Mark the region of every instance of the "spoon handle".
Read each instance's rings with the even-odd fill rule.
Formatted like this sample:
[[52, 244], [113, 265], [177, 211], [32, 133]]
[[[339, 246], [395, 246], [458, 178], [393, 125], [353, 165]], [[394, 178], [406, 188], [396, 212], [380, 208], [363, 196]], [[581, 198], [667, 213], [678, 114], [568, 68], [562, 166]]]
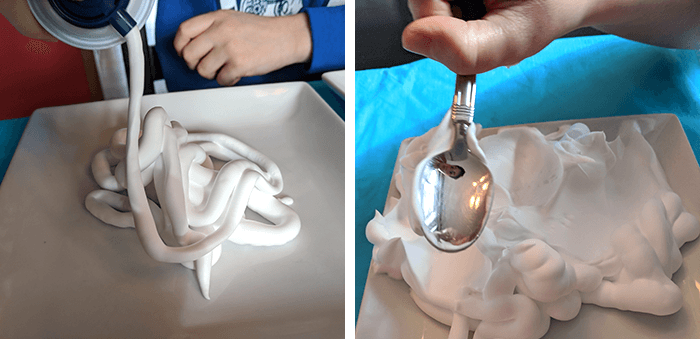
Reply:
[[[457, 124], [459, 123], [467, 126], [472, 123], [475, 109], [476, 79], [475, 75], [457, 75], [451, 115], [453, 123]], [[452, 10], [454, 16], [462, 19], [466, 21], [471, 20], [476, 20], [481, 18], [488, 12], [482, 0], [456, 0], [450, 2]]]
[[453, 123], [462, 123], [468, 125], [472, 123], [474, 115], [475, 109], [476, 79], [476, 75], [457, 75], [456, 79], [455, 92], [451, 112], [452, 112], [451, 116]]

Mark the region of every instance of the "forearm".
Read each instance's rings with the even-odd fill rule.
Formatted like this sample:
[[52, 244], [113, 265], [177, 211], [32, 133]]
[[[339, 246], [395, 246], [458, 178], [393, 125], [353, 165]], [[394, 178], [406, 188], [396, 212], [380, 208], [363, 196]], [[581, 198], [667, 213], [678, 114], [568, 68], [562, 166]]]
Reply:
[[591, 0], [588, 14], [584, 25], [595, 27], [603, 31], [629, 39], [658, 46], [670, 48], [695, 49], [700, 49], [700, 0], [625, 0], [621, 1], [599, 0]]
[[300, 13], [295, 15], [276, 18], [276, 20], [280, 20], [280, 27], [288, 32], [287, 35], [293, 43], [290, 47], [290, 64], [297, 63], [305, 63], [310, 61], [312, 56], [312, 40], [308, 15], [305, 13]]

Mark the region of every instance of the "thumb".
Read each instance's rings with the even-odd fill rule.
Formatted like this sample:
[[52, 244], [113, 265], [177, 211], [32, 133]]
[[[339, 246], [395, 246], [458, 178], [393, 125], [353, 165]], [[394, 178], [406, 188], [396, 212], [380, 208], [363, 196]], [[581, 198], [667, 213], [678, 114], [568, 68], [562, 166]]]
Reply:
[[452, 17], [442, 16], [434, 16], [418, 19], [409, 24], [404, 30], [402, 36], [403, 47], [408, 50], [435, 60], [443, 64], [457, 74], [476, 74], [485, 72], [497, 67], [516, 64], [525, 58], [534, 54], [543, 48], [554, 39], [543, 33], [536, 21], [525, 18], [514, 19], [503, 15], [488, 15], [482, 19], [467, 21]]

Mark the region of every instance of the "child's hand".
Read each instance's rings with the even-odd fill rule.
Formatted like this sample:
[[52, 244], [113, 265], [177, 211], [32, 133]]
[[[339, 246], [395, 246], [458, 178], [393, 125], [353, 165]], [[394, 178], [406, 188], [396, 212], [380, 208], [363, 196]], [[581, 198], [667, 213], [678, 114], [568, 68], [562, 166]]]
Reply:
[[173, 43], [176, 51], [185, 61], [190, 69], [195, 70], [204, 78], [217, 80], [221, 86], [230, 86], [239, 81], [241, 77], [263, 75], [292, 64], [310, 61], [312, 50], [311, 35], [307, 15], [303, 13], [291, 16], [275, 17], [265, 17], [229, 10], [219, 10], [194, 17], [184, 22], [180, 26]]

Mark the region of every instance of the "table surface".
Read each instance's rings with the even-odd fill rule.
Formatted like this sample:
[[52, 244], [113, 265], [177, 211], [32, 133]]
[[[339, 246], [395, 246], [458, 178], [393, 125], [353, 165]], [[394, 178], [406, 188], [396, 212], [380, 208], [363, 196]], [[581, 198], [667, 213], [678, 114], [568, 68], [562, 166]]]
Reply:
[[[673, 113], [679, 118], [696, 157], [700, 152], [700, 52], [690, 50], [676, 50], [653, 47], [609, 35], [559, 39], [537, 54], [510, 68], [501, 67], [477, 76], [476, 121], [486, 127], [493, 127], [560, 120], [657, 113]], [[371, 260], [373, 245], [366, 240], [365, 227], [378, 211], [382, 213], [400, 143], [403, 139], [423, 134], [429, 129], [437, 125], [450, 106], [454, 89], [455, 75], [442, 65], [431, 60], [421, 60], [410, 64], [390, 68], [359, 71], [355, 74], [355, 296], [356, 321], [358, 315]]]

